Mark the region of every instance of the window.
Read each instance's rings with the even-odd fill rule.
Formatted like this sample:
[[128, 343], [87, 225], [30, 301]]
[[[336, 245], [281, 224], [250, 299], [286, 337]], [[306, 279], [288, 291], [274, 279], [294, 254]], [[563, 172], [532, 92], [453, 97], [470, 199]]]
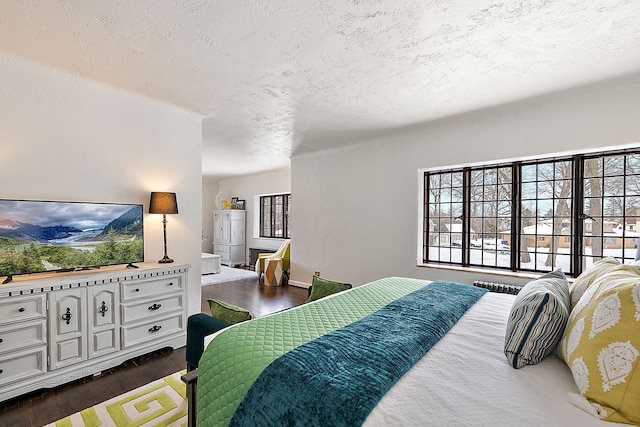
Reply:
[[280, 238], [289, 239], [291, 233], [290, 224], [291, 200], [291, 194], [277, 194], [279, 195], [260, 196], [260, 237], [273, 238]]
[[636, 224], [640, 221], [640, 151], [628, 150], [566, 157], [429, 171], [424, 173], [423, 262], [476, 267], [484, 267], [522, 271], [544, 272], [559, 268], [569, 275], [577, 275], [596, 260], [611, 256], [628, 263], [634, 260], [639, 234]]

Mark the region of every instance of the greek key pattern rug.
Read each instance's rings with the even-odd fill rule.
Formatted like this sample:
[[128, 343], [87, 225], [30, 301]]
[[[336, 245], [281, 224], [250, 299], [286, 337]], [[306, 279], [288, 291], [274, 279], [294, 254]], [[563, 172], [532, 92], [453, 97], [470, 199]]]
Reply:
[[163, 426], [178, 427], [187, 426], [187, 405], [185, 384], [180, 380], [181, 371], [143, 386], [60, 420], [44, 427], [127, 427], [131, 426], [140, 427]]

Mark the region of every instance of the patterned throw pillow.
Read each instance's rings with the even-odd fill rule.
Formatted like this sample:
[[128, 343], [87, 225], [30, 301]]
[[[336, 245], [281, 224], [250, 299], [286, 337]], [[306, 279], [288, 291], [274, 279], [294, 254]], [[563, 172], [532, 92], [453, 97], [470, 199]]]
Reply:
[[511, 366], [517, 369], [524, 366], [538, 363], [556, 347], [564, 331], [569, 314], [569, 293], [568, 282], [562, 271], [557, 270], [541, 276], [525, 285], [515, 299], [508, 320], [506, 332], [504, 352]]
[[566, 330], [559, 347], [560, 356], [570, 368], [575, 382], [582, 397], [573, 394], [570, 399], [577, 406], [602, 419], [615, 422], [640, 424], [640, 268], [630, 265], [622, 265], [612, 271], [599, 277], [587, 289], [572, 312]]
[[611, 256], [597, 261], [578, 276], [570, 286], [571, 304], [572, 311], [580, 299], [580, 298], [593, 282], [601, 276], [615, 269], [621, 265], [619, 261]]

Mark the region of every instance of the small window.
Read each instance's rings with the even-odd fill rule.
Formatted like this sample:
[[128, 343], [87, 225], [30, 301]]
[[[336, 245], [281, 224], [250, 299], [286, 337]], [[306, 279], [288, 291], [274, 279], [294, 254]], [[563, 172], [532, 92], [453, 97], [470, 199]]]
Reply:
[[279, 195], [260, 196], [260, 237], [289, 239], [291, 233], [290, 224], [291, 200], [291, 194], [277, 194]]

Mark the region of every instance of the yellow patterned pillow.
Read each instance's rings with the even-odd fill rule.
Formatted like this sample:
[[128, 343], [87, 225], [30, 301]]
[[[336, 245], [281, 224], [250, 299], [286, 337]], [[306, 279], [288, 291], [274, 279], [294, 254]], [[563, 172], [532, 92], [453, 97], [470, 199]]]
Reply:
[[574, 379], [582, 397], [572, 396], [571, 402], [602, 419], [615, 422], [640, 424], [640, 268], [630, 265], [622, 265], [612, 271], [599, 277], [586, 290], [571, 314], [568, 325], [559, 347], [560, 355], [571, 370]]
[[594, 281], [602, 275], [607, 273], [615, 269], [621, 265], [619, 261], [611, 256], [600, 260], [594, 263], [575, 279], [570, 286], [571, 306], [572, 310], [576, 305], [581, 297]]

